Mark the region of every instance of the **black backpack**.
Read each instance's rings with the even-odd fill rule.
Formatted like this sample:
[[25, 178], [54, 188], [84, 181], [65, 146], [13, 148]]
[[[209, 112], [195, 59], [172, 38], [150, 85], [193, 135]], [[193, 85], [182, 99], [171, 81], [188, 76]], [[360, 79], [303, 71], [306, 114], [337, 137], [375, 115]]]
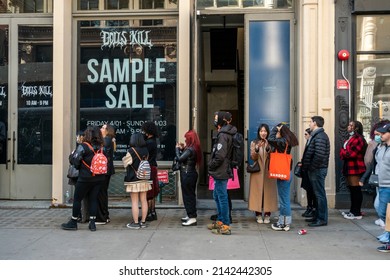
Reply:
[[244, 160], [244, 138], [242, 134], [238, 132], [232, 136], [232, 145], [231, 162], [231, 166], [234, 168], [239, 168], [242, 164]]

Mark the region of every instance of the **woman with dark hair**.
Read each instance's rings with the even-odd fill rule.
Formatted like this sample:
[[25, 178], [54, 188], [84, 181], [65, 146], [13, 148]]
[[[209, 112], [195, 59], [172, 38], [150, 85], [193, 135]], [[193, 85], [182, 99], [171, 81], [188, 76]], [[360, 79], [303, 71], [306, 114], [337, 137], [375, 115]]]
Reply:
[[[302, 177], [301, 186], [306, 192], [307, 202], [307, 206], [306, 211], [300, 216], [308, 218], [312, 218], [315, 216], [315, 212], [317, 207], [317, 203], [313, 188], [310, 182], [307, 171], [303, 170], [301, 171]], [[308, 145], [311, 135], [311, 129], [307, 128], [304, 133], [304, 137], [306, 140], [306, 146]], [[304, 155], [303, 154], [301, 162], [303, 161], [303, 159]]]
[[[291, 208], [290, 201], [290, 187], [293, 176], [290, 175], [290, 180], [285, 180], [277, 179], [277, 185], [279, 201], [279, 217], [278, 222], [271, 225], [271, 229], [278, 231], [289, 231], [292, 220]], [[287, 125], [281, 123], [273, 128], [269, 136], [268, 141], [274, 149], [275, 149], [280, 153], [284, 153], [287, 147], [287, 153], [291, 155], [291, 149], [299, 144], [298, 140], [294, 134], [288, 127]], [[292, 169], [292, 161], [291, 163], [290, 170]]]
[[202, 158], [202, 154], [200, 146], [200, 142], [199, 138], [197, 134], [194, 130], [189, 130], [184, 134], [185, 140], [185, 144], [181, 143], [176, 143], [176, 154], [177, 160], [180, 165], [180, 176], [183, 198], [183, 200], [187, 215], [186, 217], [181, 219], [182, 223], [182, 226], [192, 226], [197, 225], [196, 191], [196, 186], [198, 175], [196, 168], [201, 162]]
[[146, 122], [142, 125], [141, 129], [144, 136], [149, 154], [148, 160], [151, 167], [151, 179], [153, 183], [152, 185], [152, 189], [147, 192], [148, 210], [148, 214], [145, 221], [150, 221], [157, 220], [157, 216], [155, 206], [155, 199], [159, 193], [159, 185], [157, 175], [158, 166], [157, 163], [157, 141], [158, 133], [157, 128], [154, 122], [150, 121], [151, 122]]
[[61, 225], [62, 229], [67, 230], [77, 230], [77, 220], [80, 215], [81, 209], [81, 202], [84, 197], [88, 197], [89, 213], [89, 229], [92, 231], [96, 231], [96, 227], [95, 223], [97, 210], [97, 197], [100, 189], [104, 186], [105, 178], [105, 174], [93, 174], [90, 170], [91, 163], [95, 153], [102, 149], [103, 145], [103, 138], [100, 129], [97, 127], [88, 126], [84, 133], [84, 138], [82, 143], [80, 143], [70, 159], [70, 164], [74, 165], [79, 171], [79, 175], [75, 187], [74, 200], [72, 210], [72, 217], [68, 222]]
[[364, 129], [360, 121], [351, 121], [348, 126], [347, 129], [349, 136], [345, 141], [339, 153], [341, 160], [343, 160], [343, 175], [346, 177], [347, 185], [350, 191], [350, 196], [351, 202], [350, 211], [346, 213], [342, 213], [345, 219], [362, 219], [361, 206], [363, 199], [363, 195], [359, 183], [361, 176], [365, 173], [366, 169], [364, 158], [367, 146], [367, 142], [362, 135]]
[[[124, 184], [126, 188], [126, 192], [130, 192], [132, 207], [132, 212], [133, 220], [131, 223], [127, 224], [127, 228], [134, 229], [146, 228], [146, 218], [148, 211], [147, 197], [147, 192], [152, 188], [151, 186], [152, 182], [149, 180], [141, 180], [137, 178], [136, 173], [141, 162], [141, 160], [147, 160], [149, 155], [144, 137], [141, 133], [136, 133], [131, 135], [128, 152], [130, 154], [130, 158], [124, 166], [126, 169], [126, 175], [124, 180]], [[139, 221], [139, 202], [141, 202], [141, 221]]]
[[116, 150], [115, 135], [115, 128], [108, 124], [104, 124], [101, 128], [104, 144], [104, 150], [108, 160], [108, 164], [107, 173], [105, 177], [105, 181], [104, 186], [99, 192], [98, 197], [98, 209], [97, 213], [96, 224], [105, 224], [110, 222], [108, 207], [108, 191], [111, 175], [115, 174], [114, 161], [114, 151]]
[[270, 218], [271, 212], [278, 210], [277, 197], [276, 180], [268, 178], [269, 168], [269, 154], [271, 151], [271, 147], [267, 140], [270, 133], [269, 126], [266, 124], [261, 124], [258, 128], [256, 139], [251, 142], [250, 149], [250, 156], [253, 161], [257, 161], [260, 167], [260, 171], [255, 173], [250, 174], [248, 209], [255, 212], [257, 221], [260, 224], [264, 223], [266, 224], [270, 223]]

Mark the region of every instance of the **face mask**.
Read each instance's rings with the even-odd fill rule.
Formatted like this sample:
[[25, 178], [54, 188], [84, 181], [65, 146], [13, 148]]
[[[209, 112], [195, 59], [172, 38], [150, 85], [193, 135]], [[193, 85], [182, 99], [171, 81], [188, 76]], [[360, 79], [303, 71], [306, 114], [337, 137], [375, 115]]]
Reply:
[[353, 131], [348, 134], [351, 136], [352, 136], [356, 133]]
[[379, 135], [375, 135], [374, 140], [376, 143], [381, 143], [381, 136]]
[[213, 123], [216, 128], [218, 128], [218, 121], [214, 120], [214, 122]]

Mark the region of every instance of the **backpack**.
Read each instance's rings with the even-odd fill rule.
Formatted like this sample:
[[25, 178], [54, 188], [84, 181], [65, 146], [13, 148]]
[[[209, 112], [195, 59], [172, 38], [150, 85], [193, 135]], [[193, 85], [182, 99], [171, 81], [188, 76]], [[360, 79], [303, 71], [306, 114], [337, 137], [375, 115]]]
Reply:
[[137, 170], [134, 169], [133, 165], [131, 165], [134, 170], [136, 174], [136, 177], [140, 180], [150, 180], [151, 176], [151, 168], [147, 158], [146, 159], [142, 159], [134, 148], [132, 148], [132, 149], [137, 156], [140, 161], [139, 165]]
[[232, 147], [231, 162], [231, 166], [235, 168], [239, 168], [242, 164], [244, 159], [244, 138], [242, 134], [238, 132], [234, 134], [232, 138]]
[[92, 176], [104, 174], [107, 174], [108, 165], [108, 161], [107, 158], [103, 153], [103, 148], [100, 149], [96, 152], [90, 144], [86, 142], [84, 142], [94, 153], [90, 167], [83, 159], [82, 161], [85, 166], [91, 170]]

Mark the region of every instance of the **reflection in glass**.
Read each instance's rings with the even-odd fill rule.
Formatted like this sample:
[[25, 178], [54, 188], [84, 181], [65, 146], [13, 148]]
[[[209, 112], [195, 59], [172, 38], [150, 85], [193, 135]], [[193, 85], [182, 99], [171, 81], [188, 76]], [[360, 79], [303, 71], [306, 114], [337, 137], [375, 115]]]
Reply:
[[197, 9], [214, 8], [234, 7], [243, 8], [248, 8], [255, 7], [259, 8], [276, 9], [291, 9], [292, 7], [293, 0], [197, 0]]
[[173, 160], [176, 135], [176, 50], [177, 33], [176, 26], [119, 26], [107, 28], [84, 28], [79, 24], [78, 33], [79, 31], [78, 86], [79, 90], [78, 95], [80, 107], [79, 129], [83, 130], [89, 125], [101, 125], [108, 123], [115, 127], [116, 131], [117, 152], [115, 154], [115, 160], [120, 160], [125, 155], [131, 134], [139, 131], [144, 121], [154, 121], [160, 131], [158, 160]]
[[0, 13], [52, 13], [53, 11], [53, 0], [0, 0]]
[[99, 0], [78, 0], [78, 10], [98, 10], [99, 8]]
[[8, 67], [8, 35], [9, 30], [8, 25], [0, 25], [0, 164], [5, 164], [7, 156], [7, 142], [8, 114]]
[[390, 20], [390, 15], [369, 15], [367, 16], [357, 16], [356, 25], [356, 44], [357, 48], [356, 67], [356, 87], [355, 103], [357, 119], [362, 122], [364, 130], [364, 134], [368, 140], [369, 133], [372, 126], [379, 121], [383, 119], [390, 119], [390, 39], [390, 30], [388, 27]]
[[105, 0], [105, 8], [108, 9], [128, 9], [129, 7], [129, 0]]
[[19, 36], [19, 59], [18, 82], [18, 103], [17, 162], [20, 164], [52, 164], [52, 99], [53, 95], [52, 78], [52, 63], [53, 59], [52, 34], [52, 26], [24, 26], [20, 25], [18, 34]]

